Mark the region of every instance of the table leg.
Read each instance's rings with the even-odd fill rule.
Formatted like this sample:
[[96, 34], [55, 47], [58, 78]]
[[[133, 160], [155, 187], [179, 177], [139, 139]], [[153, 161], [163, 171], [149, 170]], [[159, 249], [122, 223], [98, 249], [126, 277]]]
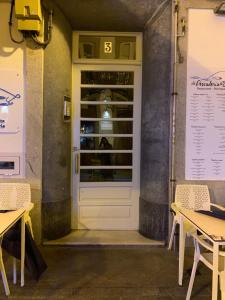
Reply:
[[25, 216], [23, 215], [21, 219], [21, 286], [24, 286], [24, 271], [25, 255]]
[[222, 271], [220, 274], [220, 286], [221, 296], [221, 300], [225, 300], [225, 271]]
[[212, 300], [216, 300], [218, 296], [218, 273], [219, 255], [219, 247], [217, 243], [213, 243], [213, 264], [212, 285]]
[[185, 242], [184, 229], [183, 218], [184, 217], [180, 216], [180, 226], [179, 231], [180, 229], [179, 236], [179, 277], [178, 282], [180, 286], [182, 285], [183, 281], [183, 277], [184, 259], [184, 252]]
[[[0, 269], [2, 277], [4, 287], [5, 291], [5, 292], [7, 296], [10, 295], [10, 292], [7, 279], [5, 270], [2, 256], [2, 250], [0, 247]], [[2, 239], [1, 237], [0, 240], [0, 246], [1, 248]]]
[[13, 257], [13, 283], [16, 284], [17, 282], [17, 270], [16, 259], [17, 258]]

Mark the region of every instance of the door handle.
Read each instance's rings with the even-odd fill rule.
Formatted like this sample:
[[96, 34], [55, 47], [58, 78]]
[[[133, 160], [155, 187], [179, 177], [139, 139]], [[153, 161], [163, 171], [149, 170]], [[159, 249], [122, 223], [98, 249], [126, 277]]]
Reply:
[[76, 154], [75, 155], [75, 174], [79, 174], [79, 153], [78, 153]]

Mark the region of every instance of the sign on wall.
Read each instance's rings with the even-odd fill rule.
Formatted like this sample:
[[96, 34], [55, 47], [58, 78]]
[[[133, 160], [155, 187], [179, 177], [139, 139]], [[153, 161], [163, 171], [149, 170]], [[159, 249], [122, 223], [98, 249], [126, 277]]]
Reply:
[[0, 80], [0, 133], [16, 133], [20, 131], [22, 127], [23, 121], [23, 82], [21, 74], [19, 74], [17, 70], [12, 70], [0, 69], [0, 75], [1, 73]]
[[187, 88], [186, 111], [186, 157], [185, 178], [188, 180], [225, 180], [225, 58], [224, 54], [225, 52], [225, 17], [217, 16], [213, 13], [213, 10], [203, 9], [189, 9], [189, 16], [188, 50], [187, 69]]
[[24, 65], [25, 43], [18, 45], [11, 41], [9, 33], [7, 29], [8, 19], [11, 7], [10, 3], [0, 1], [0, 29], [2, 27], [0, 41], [0, 178], [22, 178], [25, 174], [25, 138], [24, 115], [25, 102], [24, 91]]

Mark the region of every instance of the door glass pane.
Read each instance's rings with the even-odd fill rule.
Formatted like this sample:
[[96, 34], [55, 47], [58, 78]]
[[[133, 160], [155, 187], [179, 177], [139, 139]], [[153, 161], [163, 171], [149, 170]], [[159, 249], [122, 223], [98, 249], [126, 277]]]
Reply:
[[80, 181], [83, 182], [131, 182], [132, 180], [132, 170], [130, 169], [104, 169], [105, 170], [99, 169], [90, 169], [86, 170], [82, 169], [80, 171]]
[[132, 118], [133, 116], [133, 105], [106, 105], [95, 105], [89, 104], [91, 105], [86, 104], [82, 104], [81, 107], [81, 117], [86, 118], [102, 118], [106, 119], [115, 118]]
[[104, 89], [100, 88], [81, 88], [81, 101], [101, 101], [108, 102], [113, 101], [133, 101], [133, 89], [131, 88], [120, 88], [122, 89], [114, 88], [108, 88]]
[[81, 84], [93, 84], [112, 85], [133, 85], [134, 81], [134, 72], [112, 71], [81, 71]]
[[80, 156], [80, 165], [83, 166], [131, 166], [132, 164], [132, 153], [81, 153]]
[[[132, 138], [130, 137], [81, 137], [80, 140], [80, 149], [83, 150], [100, 150], [98, 149], [104, 150], [108, 148], [106, 147], [111, 147], [112, 150], [132, 150]], [[110, 144], [110, 146], [104, 146], [108, 144]]]
[[82, 134], [132, 134], [133, 128], [133, 122], [131, 121], [107, 121], [103, 120], [105, 121], [81, 121], [80, 132]]

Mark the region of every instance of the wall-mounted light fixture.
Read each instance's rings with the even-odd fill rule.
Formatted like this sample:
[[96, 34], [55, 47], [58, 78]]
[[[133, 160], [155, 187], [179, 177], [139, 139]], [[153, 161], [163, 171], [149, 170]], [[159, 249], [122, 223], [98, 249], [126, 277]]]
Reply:
[[225, 15], [225, 3], [224, 0], [221, 4], [214, 9], [214, 13], [220, 15]]

